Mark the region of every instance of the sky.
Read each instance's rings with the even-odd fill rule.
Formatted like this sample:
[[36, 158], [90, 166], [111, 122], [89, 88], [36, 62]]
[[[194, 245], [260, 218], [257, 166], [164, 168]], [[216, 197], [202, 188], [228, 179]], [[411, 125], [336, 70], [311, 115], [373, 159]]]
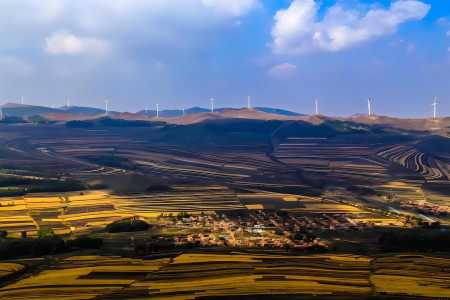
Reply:
[[68, 98], [71, 105], [102, 107], [105, 99], [109, 99], [112, 110], [137, 111], [145, 108], [152, 109], [158, 103], [161, 109], [184, 108], [195, 106], [207, 107], [212, 96], [217, 107], [241, 107], [246, 105], [247, 96], [251, 96], [253, 105], [283, 108], [303, 113], [313, 113], [315, 99], [319, 100], [321, 113], [329, 115], [349, 115], [366, 112], [367, 98], [372, 96], [375, 114], [408, 117], [422, 117], [431, 115], [433, 98], [437, 96], [439, 116], [450, 116], [450, 1], [438, 0], [176, 0], [1, 0], [0, 5], [0, 103], [17, 102], [23, 95], [25, 104], [63, 106]]

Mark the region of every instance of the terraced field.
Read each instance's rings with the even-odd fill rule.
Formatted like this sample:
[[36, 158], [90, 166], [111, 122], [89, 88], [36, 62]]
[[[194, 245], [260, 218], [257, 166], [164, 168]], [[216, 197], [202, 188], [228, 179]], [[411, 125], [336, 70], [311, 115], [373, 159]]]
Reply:
[[[70, 163], [78, 163], [80, 167], [69, 171], [74, 176], [87, 180], [106, 176], [131, 173], [144, 173], [151, 176], [166, 176], [179, 179], [186, 178], [199, 181], [252, 181], [255, 176], [260, 178], [268, 174], [275, 175], [284, 167], [268, 158], [265, 154], [264, 146], [242, 146], [230, 144], [222, 149], [221, 154], [214, 151], [194, 151], [175, 146], [169, 144], [155, 145], [148, 141], [146, 136], [138, 128], [136, 131], [128, 135], [120, 131], [116, 133], [106, 130], [88, 130], [82, 133], [75, 131], [66, 136], [62, 136], [58, 139], [46, 137], [36, 138], [30, 138], [30, 145], [42, 156], [47, 160], [52, 160]], [[137, 135], [133, 138], [131, 137], [133, 133]], [[114, 165], [109, 165], [112, 160]], [[107, 161], [103, 165], [102, 161]]]
[[0, 262], [0, 283], [2, 279], [12, 275], [16, 273], [25, 269], [25, 266], [22, 265], [17, 263], [11, 262]]
[[366, 144], [353, 144], [337, 142], [326, 138], [312, 138], [290, 137], [277, 146], [274, 152], [274, 156], [279, 160], [286, 164], [299, 167], [306, 171], [324, 175], [331, 174], [335, 176], [349, 178], [364, 178], [381, 179], [389, 177], [387, 170], [388, 164], [374, 158], [370, 146]]
[[64, 234], [103, 227], [115, 220], [136, 216], [145, 217], [157, 217], [161, 212], [168, 213], [176, 213], [184, 211], [193, 212], [204, 212], [236, 210], [245, 208], [239, 201], [236, 194], [228, 188], [221, 186], [173, 186], [170, 191], [146, 194], [124, 195], [114, 195], [107, 191], [92, 191], [79, 193], [67, 193], [39, 194], [16, 197], [0, 198], [0, 229], [5, 230], [12, 236], [19, 236], [24, 232], [31, 236], [35, 235], [39, 229], [50, 228], [57, 234]]
[[122, 196], [117, 196], [115, 200], [117, 204], [117, 208], [122, 211], [137, 214], [149, 212], [179, 212], [181, 211], [201, 213], [199, 212], [225, 211], [243, 209], [245, 208], [239, 201], [235, 193], [228, 188], [221, 186], [208, 186], [204, 187], [188, 186], [173, 186], [170, 192], [162, 193], [155, 193], [150, 195]]
[[384, 147], [377, 152], [377, 155], [385, 159], [396, 163], [404, 167], [420, 174], [427, 180], [433, 181], [434, 180], [449, 180], [448, 171], [444, 167], [443, 163], [424, 153], [419, 151], [412, 146], [406, 145], [391, 145], [393, 146]]
[[2, 223], [1, 228], [8, 231], [8, 234], [12, 236], [27, 232], [28, 235], [35, 235], [39, 229], [50, 228], [57, 234], [66, 234], [77, 229], [75, 228], [98, 226], [109, 223], [113, 219], [124, 218], [126, 215], [121, 212], [117, 211], [112, 203], [108, 192], [97, 192], [57, 194], [40, 194], [17, 197], [5, 198], [1, 199], [0, 216]]
[[421, 183], [402, 181], [392, 181], [375, 188], [379, 191], [387, 195], [391, 195], [392, 199], [396, 201], [405, 203], [410, 202], [418, 204], [425, 203], [427, 200], [426, 196], [423, 191]]
[[227, 254], [211, 253], [186, 253], [176, 257], [147, 260], [114, 257], [82, 256], [69, 257], [47, 267], [38, 274], [21, 279], [0, 289], [0, 297], [7, 299], [29, 299], [38, 297], [48, 299], [129, 299], [194, 299], [206, 297], [264, 295], [265, 299], [270, 299], [270, 295], [285, 295], [287, 299], [296, 296], [344, 297], [348, 299], [360, 299], [370, 295], [376, 295], [381, 298], [391, 296], [411, 296], [420, 299], [439, 297], [443, 298], [450, 297], [450, 275], [450, 259], [441, 257], [410, 255], [394, 255], [379, 257], [372, 257], [348, 255], [323, 255], [297, 256], [232, 253]]
[[371, 280], [377, 293], [395, 294], [402, 295], [415, 295], [421, 297], [430, 297], [446, 299], [450, 297], [450, 287], [449, 283], [450, 277], [450, 262], [448, 258], [433, 257], [410, 255], [387, 257], [381, 257], [373, 261], [374, 272], [371, 276]]

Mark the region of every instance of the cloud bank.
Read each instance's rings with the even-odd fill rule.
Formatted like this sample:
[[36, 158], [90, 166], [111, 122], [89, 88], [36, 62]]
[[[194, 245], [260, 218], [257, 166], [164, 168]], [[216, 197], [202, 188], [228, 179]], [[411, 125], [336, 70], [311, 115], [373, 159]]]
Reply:
[[320, 8], [319, 1], [311, 0], [294, 0], [287, 9], [279, 10], [274, 17], [274, 25], [272, 29], [272, 48], [275, 53], [279, 54], [298, 55], [311, 52], [333, 52], [343, 50], [373, 39], [393, 33], [405, 22], [424, 19], [432, 6], [417, 0], [403, 0], [392, 2], [389, 8], [372, 8], [365, 12], [347, 9], [338, 3], [326, 10], [322, 19], [318, 18]]
[[218, 27], [234, 23], [229, 21], [243, 16], [259, 6], [259, 0], [179, 0], [175, 1], [159, 0], [25, 0], [19, 1], [5, 0], [0, 5], [0, 36], [8, 36], [8, 39], [1, 40], [0, 44], [3, 48], [26, 47], [32, 50], [37, 48], [44, 52], [52, 54], [65, 54], [96, 53], [107, 51], [108, 46], [116, 44], [132, 46], [152, 43], [156, 45], [191, 43], [203, 31], [210, 31]]

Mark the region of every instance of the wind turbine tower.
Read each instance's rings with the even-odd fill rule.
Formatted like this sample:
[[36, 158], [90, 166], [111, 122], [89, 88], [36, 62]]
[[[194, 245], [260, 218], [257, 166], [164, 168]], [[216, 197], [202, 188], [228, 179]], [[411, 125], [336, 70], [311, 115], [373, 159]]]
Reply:
[[70, 106], [70, 99], [66, 99], [66, 108], [69, 108]]
[[21, 96], [21, 102], [20, 100], [21, 105], [24, 105], [24, 98], [25, 97]]
[[247, 98], [247, 109], [250, 110], [251, 108], [251, 98], [249, 95]]
[[433, 109], [433, 119], [436, 120], [437, 118], [437, 107], [438, 103], [437, 101], [437, 97], [435, 97], [434, 100], [433, 105], [432, 103]]
[[319, 101], [317, 98], [315, 101], [315, 115], [319, 115]]
[[105, 115], [108, 115], [109, 113], [109, 100], [105, 100]]
[[182, 116], [185, 116], [185, 108], [182, 108]]
[[214, 98], [211, 98], [210, 101], [210, 106], [211, 112], [214, 112]]
[[4, 119], [3, 108], [4, 107], [0, 106], [0, 120], [3, 120]]
[[372, 100], [372, 98], [368, 98], [368, 115], [369, 117], [373, 116]]
[[159, 118], [159, 104], [156, 104], [156, 118]]

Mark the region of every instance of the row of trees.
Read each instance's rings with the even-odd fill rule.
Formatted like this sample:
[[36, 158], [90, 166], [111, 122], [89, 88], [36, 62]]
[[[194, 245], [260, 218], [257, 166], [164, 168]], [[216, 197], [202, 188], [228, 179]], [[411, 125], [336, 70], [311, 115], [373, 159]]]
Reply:
[[65, 240], [55, 235], [51, 229], [40, 230], [38, 234], [38, 238], [33, 239], [31, 238], [24, 238], [18, 239], [6, 238], [6, 234], [4, 231], [0, 231], [0, 259], [9, 259], [28, 256], [35, 257], [56, 254], [81, 249], [99, 249], [103, 243], [103, 239], [83, 236], [72, 239]]
[[387, 251], [450, 251], [450, 231], [438, 229], [414, 229], [410, 230], [395, 230], [382, 233], [379, 239], [379, 243], [382, 250]]

